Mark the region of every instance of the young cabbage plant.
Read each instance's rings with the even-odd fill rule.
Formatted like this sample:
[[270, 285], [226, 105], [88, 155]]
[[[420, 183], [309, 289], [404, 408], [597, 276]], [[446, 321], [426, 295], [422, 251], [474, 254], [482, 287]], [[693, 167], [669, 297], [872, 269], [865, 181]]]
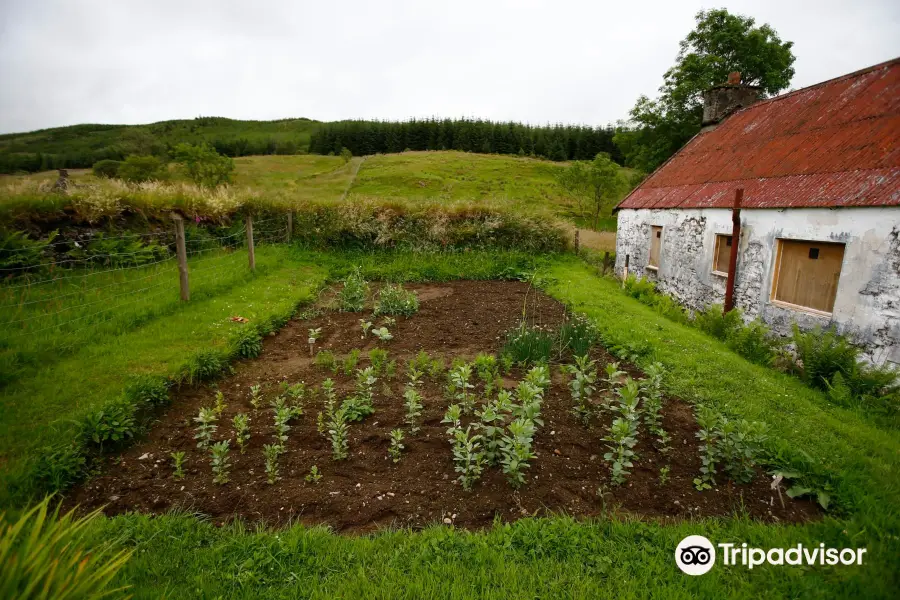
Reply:
[[345, 409], [342, 407], [334, 411], [328, 424], [328, 432], [332, 447], [333, 460], [345, 460], [348, 456], [348, 428]]
[[404, 402], [406, 409], [406, 414], [405, 423], [409, 426], [411, 434], [415, 434], [420, 430], [419, 423], [423, 408], [422, 397], [416, 389], [410, 385], [406, 389], [404, 393]]
[[215, 398], [216, 401], [214, 409], [217, 415], [217, 416], [221, 416], [227, 406], [224, 399], [224, 394], [220, 391], [216, 391]]
[[194, 439], [198, 440], [197, 447], [203, 449], [208, 448], [212, 443], [212, 437], [217, 429], [216, 424], [218, 417], [214, 409], [208, 408], [201, 408], [198, 415], [193, 420], [198, 423]]
[[615, 391], [618, 397], [617, 403], [610, 408], [619, 415], [629, 426], [631, 436], [636, 438], [641, 415], [640, 406], [640, 385], [630, 377], [626, 375], [625, 382]]
[[394, 463], [398, 463], [400, 461], [402, 452], [406, 447], [402, 443], [404, 436], [402, 429], [395, 429], [390, 432], [390, 440], [389, 453]]
[[541, 417], [542, 392], [541, 388], [536, 386], [528, 381], [524, 380], [519, 383], [516, 389], [516, 397], [518, 402], [512, 405], [511, 410], [512, 414], [515, 419], [525, 419], [532, 422], [535, 426], [543, 426], [544, 423]]
[[369, 285], [363, 277], [360, 269], [358, 266], [344, 281], [344, 285], [338, 295], [339, 304], [342, 311], [349, 312], [358, 312], [364, 309], [369, 289]]
[[620, 385], [622, 379], [626, 374], [625, 372], [620, 370], [618, 362], [611, 362], [606, 365], [605, 370], [606, 376], [603, 380], [611, 389]]
[[316, 484], [323, 478], [317, 466], [313, 464], [309, 472], [304, 478], [306, 482]]
[[263, 450], [265, 461], [265, 472], [267, 476], [267, 482], [271, 485], [275, 483], [279, 478], [278, 459], [284, 450], [283, 446], [276, 444], [267, 444], [263, 446]]
[[362, 333], [361, 339], [365, 339], [369, 332], [373, 324], [371, 321], [367, 321], [364, 319], [359, 319], [360, 326], [362, 330], [363, 334]]
[[183, 469], [185, 460], [185, 452], [183, 451], [169, 453], [173, 461], [173, 478], [177, 480], [183, 479], [185, 477], [185, 473]]
[[455, 471], [460, 474], [457, 479], [465, 491], [470, 491], [483, 472], [485, 464], [485, 458], [481, 448], [481, 435], [473, 434], [470, 426], [464, 430], [460, 427], [454, 427], [451, 442]]
[[648, 430], [655, 438], [654, 444], [661, 453], [668, 453], [670, 449], [670, 437], [663, 427], [661, 411], [663, 407], [662, 379], [664, 372], [663, 366], [659, 363], [654, 363], [646, 369], [647, 378], [641, 384], [644, 395], [644, 422]]
[[500, 465], [502, 444], [505, 431], [506, 418], [500, 409], [500, 402], [497, 398], [487, 402], [481, 411], [474, 412], [479, 421], [477, 425], [481, 433], [485, 458], [488, 465], [495, 466]]
[[261, 384], [255, 384], [250, 387], [251, 397], [250, 403], [254, 408], [258, 410], [261, 405], [262, 399]]
[[290, 407], [284, 406], [275, 410], [274, 421], [274, 427], [278, 444], [284, 446], [288, 439], [288, 433], [291, 428], [289, 424], [290, 420], [295, 416], [294, 410]]
[[524, 381], [530, 384], [536, 388], [541, 396], [549, 389], [551, 383], [549, 367], [545, 364], [541, 363], [531, 368], [525, 376]]
[[386, 366], [388, 357], [388, 352], [383, 349], [375, 348], [369, 352], [369, 359], [375, 375], [382, 375]]
[[766, 423], [750, 422], [744, 419], [738, 420], [731, 420], [724, 416], [720, 416], [718, 426], [715, 431], [717, 446], [716, 450], [725, 471], [731, 480], [740, 483], [748, 483], [753, 480], [755, 460], [766, 437], [767, 429]]
[[213, 481], [218, 484], [223, 484], [229, 482], [229, 476], [230, 464], [229, 460], [230, 444], [229, 440], [223, 440], [211, 446], [211, 465], [214, 476]]
[[625, 418], [616, 418], [610, 428], [608, 437], [603, 439], [610, 443], [606, 446], [610, 451], [604, 454], [604, 459], [611, 464], [612, 480], [617, 486], [623, 484], [632, 467], [635, 454], [633, 449], [637, 441], [632, 432], [632, 425]]
[[449, 406], [441, 422], [444, 423], [450, 424], [450, 426], [447, 430], [447, 435], [453, 438], [457, 430], [461, 429], [461, 420], [462, 410], [460, 406], [455, 404]]
[[380, 341], [385, 342], [393, 339], [393, 335], [390, 332], [387, 327], [383, 326], [372, 330], [372, 334], [376, 336]]
[[474, 395], [470, 391], [475, 387], [470, 382], [472, 371], [471, 365], [467, 364], [461, 364], [451, 370], [449, 374], [449, 380], [451, 392], [454, 400], [458, 401], [463, 412], [471, 412], [474, 405]]
[[250, 417], [245, 413], [237, 413], [233, 419], [233, 425], [235, 432], [236, 442], [240, 449], [240, 453], [244, 455], [246, 443], [250, 440], [250, 429], [249, 425], [250, 421]]
[[595, 384], [597, 377], [597, 371], [595, 367], [595, 361], [591, 360], [588, 355], [575, 357], [575, 365], [565, 365], [565, 371], [573, 377], [569, 382], [573, 404], [572, 413], [587, 426], [590, 422], [593, 411], [591, 403], [591, 397], [596, 389]]
[[361, 421], [366, 417], [376, 412], [373, 405], [374, 391], [374, 387], [377, 381], [373, 367], [366, 368], [357, 370], [356, 379], [356, 387], [354, 395], [345, 399], [342, 404], [342, 408], [345, 412], [347, 421]]
[[525, 483], [525, 470], [529, 468], [529, 461], [536, 457], [532, 449], [535, 427], [533, 422], [526, 418], [517, 418], [508, 425], [508, 434], [503, 437], [501, 444], [501, 460], [503, 471], [512, 487], [518, 488]]
[[701, 443], [699, 448], [701, 457], [700, 477], [694, 479], [694, 484], [697, 490], [701, 491], [712, 488], [715, 484], [716, 467], [719, 457], [718, 449], [719, 415], [714, 409], [702, 405], [697, 407], [696, 420], [700, 430], [695, 434]]

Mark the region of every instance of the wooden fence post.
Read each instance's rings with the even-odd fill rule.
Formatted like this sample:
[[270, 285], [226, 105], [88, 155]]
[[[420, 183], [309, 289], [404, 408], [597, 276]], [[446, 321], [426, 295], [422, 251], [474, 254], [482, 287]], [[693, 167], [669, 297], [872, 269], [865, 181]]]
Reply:
[[740, 216], [744, 190], [743, 188], [738, 188], [735, 192], [734, 204], [732, 211], [732, 242], [729, 259], [729, 268], [726, 283], [726, 290], [723, 313], [729, 313], [734, 307], [734, 292], [736, 277], [736, 267], [741, 231]]
[[287, 214], [287, 229], [286, 242], [290, 245], [292, 235], [293, 223], [293, 214], [291, 210]]
[[176, 213], [172, 213], [172, 218], [175, 224], [176, 242], [176, 249], [178, 264], [180, 283], [180, 294], [181, 300], [186, 302], [190, 300], [189, 277], [185, 241], [184, 223], [182, 217]]
[[249, 267], [251, 271], [255, 271], [255, 255], [253, 231], [253, 223], [252, 216], [248, 214], [246, 220], [246, 227], [248, 251], [249, 263]]

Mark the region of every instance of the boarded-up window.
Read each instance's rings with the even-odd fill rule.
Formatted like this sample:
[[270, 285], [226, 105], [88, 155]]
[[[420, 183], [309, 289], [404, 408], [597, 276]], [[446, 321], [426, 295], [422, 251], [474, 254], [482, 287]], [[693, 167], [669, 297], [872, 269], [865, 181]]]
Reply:
[[727, 275], [729, 271], [730, 256], [732, 243], [732, 235], [716, 234], [715, 253], [713, 265], [713, 271], [720, 274]]
[[844, 244], [825, 242], [815, 242], [792, 240], [779, 240], [772, 296], [774, 300], [827, 313], [832, 313], [840, 276], [844, 252]]
[[660, 255], [662, 236], [662, 226], [651, 226], [650, 254], [649, 259], [649, 266], [658, 268], [660, 263]]

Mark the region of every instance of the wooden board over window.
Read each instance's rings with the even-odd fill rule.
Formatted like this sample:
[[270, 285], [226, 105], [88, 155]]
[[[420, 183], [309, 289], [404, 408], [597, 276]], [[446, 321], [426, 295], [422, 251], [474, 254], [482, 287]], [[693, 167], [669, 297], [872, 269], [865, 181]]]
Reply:
[[649, 266], [658, 268], [660, 263], [660, 258], [662, 230], [662, 226], [651, 226], [650, 254], [649, 257]]
[[825, 313], [832, 313], [841, 272], [845, 244], [828, 242], [816, 242], [778, 239], [778, 249], [772, 295], [773, 300]]
[[725, 234], [717, 234], [715, 244], [715, 252], [713, 264], [713, 271], [719, 274], [727, 275], [729, 271], [730, 256], [732, 243], [732, 236]]

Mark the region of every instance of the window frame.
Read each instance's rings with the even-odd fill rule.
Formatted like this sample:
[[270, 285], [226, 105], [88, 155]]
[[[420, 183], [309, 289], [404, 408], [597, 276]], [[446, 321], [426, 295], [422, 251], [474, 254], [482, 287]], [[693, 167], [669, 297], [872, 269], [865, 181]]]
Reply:
[[[824, 317], [832, 317], [843, 272], [843, 263], [846, 256], [846, 243], [829, 240], [813, 240], [802, 238], [776, 238], [776, 250], [774, 266], [771, 281], [769, 297], [769, 303], [780, 307]], [[782, 266], [784, 255], [784, 242], [795, 242], [815, 245], [842, 246], [842, 255], [840, 269], [838, 273], [838, 279], [834, 289], [834, 297], [831, 303], [832, 307], [831, 311], [827, 311], [786, 301], [777, 298], [778, 288], [782, 271]]]
[[[654, 271], [658, 271], [661, 265], [662, 251], [663, 233], [664, 227], [661, 225], [650, 225], [650, 245], [648, 253], [648, 262], [645, 268]], [[653, 264], [653, 257], [654, 239], [659, 239], [656, 255], [656, 264]], [[658, 237], [653, 235], [658, 232]]]
[[[731, 233], [716, 233], [715, 235], [713, 259], [712, 261], [711, 270], [712, 274], [727, 278], [729, 274], [728, 271], [723, 271], [717, 270], [717, 265], [719, 254], [719, 244], [721, 239], [726, 238], [731, 238], [733, 237]], [[730, 251], [729, 253], [729, 262], [730, 260]], [[727, 268], [730, 265], [726, 265]]]

